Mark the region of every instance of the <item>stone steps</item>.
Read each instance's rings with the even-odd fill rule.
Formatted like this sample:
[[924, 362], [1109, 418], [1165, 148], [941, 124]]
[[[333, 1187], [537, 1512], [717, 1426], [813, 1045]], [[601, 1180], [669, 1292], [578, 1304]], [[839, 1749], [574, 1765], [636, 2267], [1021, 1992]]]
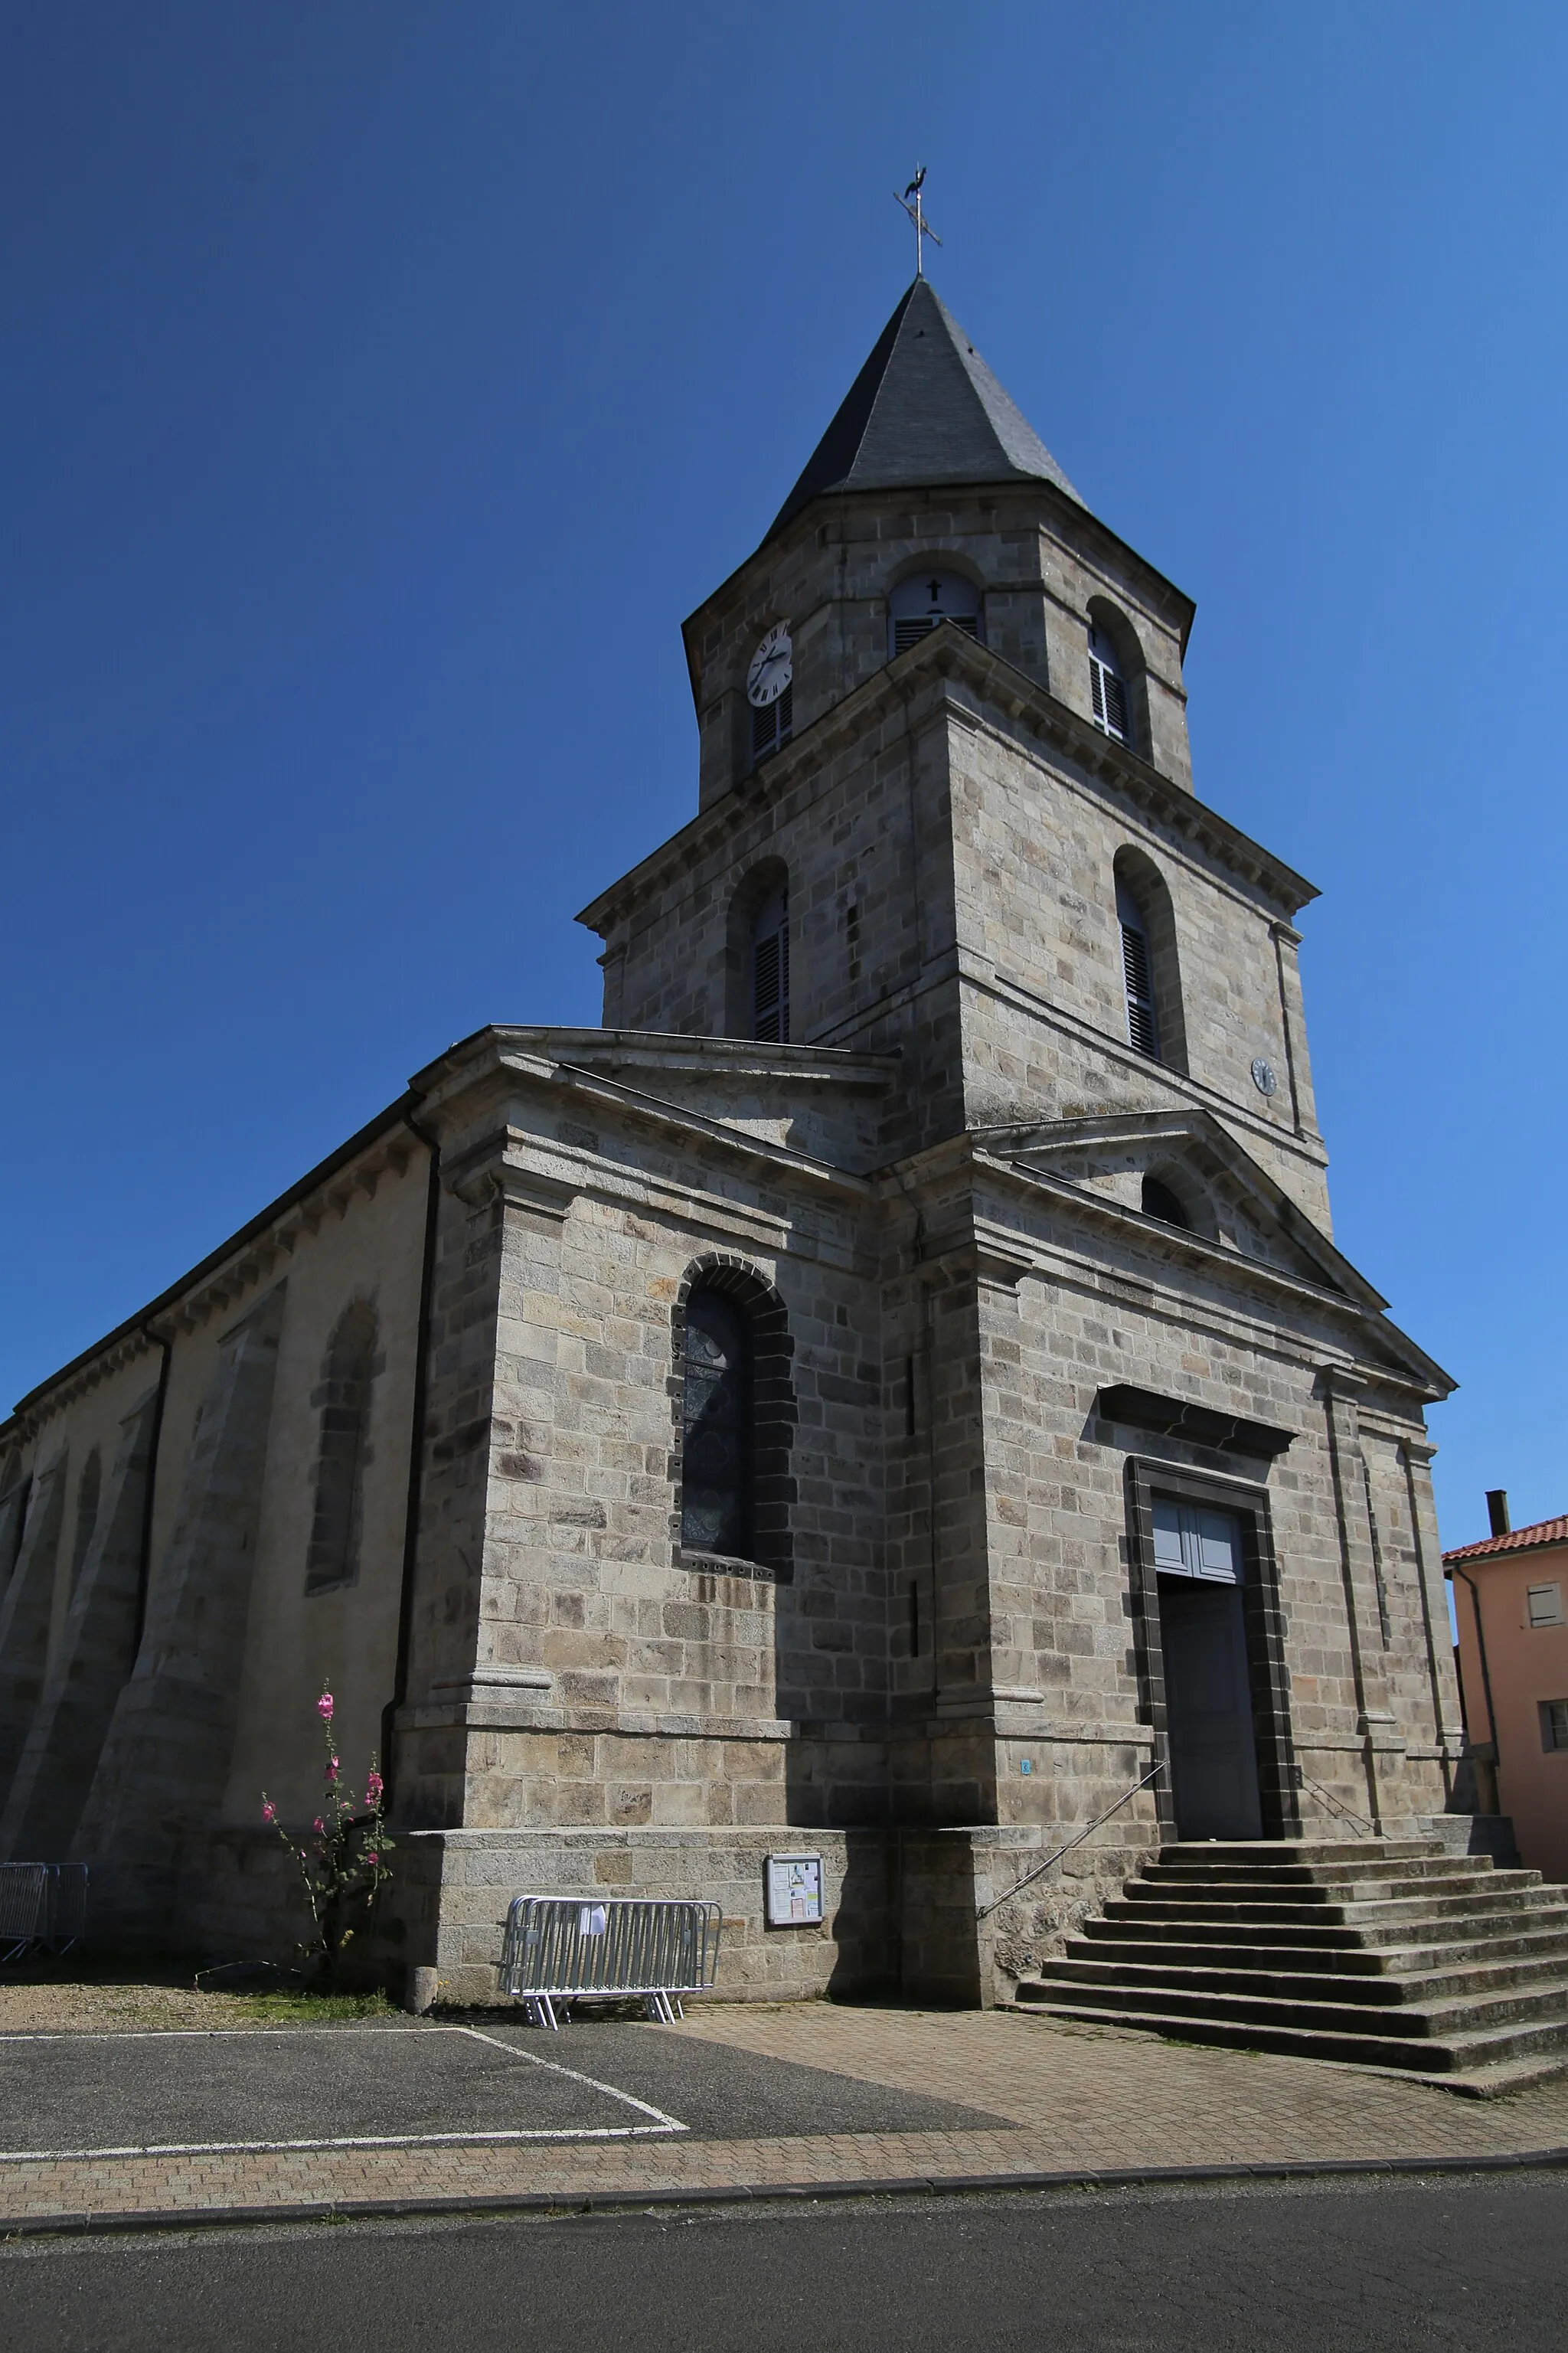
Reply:
[[1514, 1934], [1505, 1915], [1495, 1936], [1447, 1940], [1431, 1936], [1420, 1942], [1375, 1945], [1291, 1942], [1286, 1932], [1276, 1932], [1279, 1941], [1238, 1943], [1231, 1937], [1104, 1938], [1087, 1932], [1099, 1927], [1100, 1923], [1085, 1923], [1086, 1933], [1068, 1938], [1068, 1957], [1098, 1964], [1111, 1959], [1135, 1967], [1286, 1972], [1311, 1976], [1386, 1976], [1392, 1978], [1462, 1970], [1468, 1963], [1559, 1960], [1568, 1968], [1568, 1913], [1560, 1926], [1531, 1934]]
[[1497, 1950], [1547, 1936], [1568, 1936], [1568, 1903], [1536, 1907], [1490, 1911], [1416, 1922], [1324, 1923], [1316, 1916], [1293, 1922], [1238, 1924], [1197, 1916], [1177, 1920], [1102, 1917], [1085, 1920], [1081, 1933], [1088, 1938], [1123, 1946], [1135, 1940], [1161, 1949], [1202, 1949], [1209, 1946], [1237, 1948], [1245, 1938], [1245, 1949], [1261, 1956], [1276, 1949], [1368, 1955], [1418, 1948], [1412, 1944], [1412, 1928], [1419, 1929], [1419, 1949]]
[[1066, 1954], [1017, 1988], [1018, 2004], [1083, 2022], [1135, 2027], [1194, 2040], [1416, 2070], [1455, 2082], [1456, 2088], [1499, 2089], [1568, 2065], [1568, 1891], [1543, 1886], [1536, 1873], [1497, 1869], [1488, 1856], [1457, 1855], [1433, 1839], [1168, 1848], [1068, 1942]]
[[1568, 1951], [1559, 1950], [1532, 1958], [1484, 1963], [1447, 1969], [1366, 1974], [1177, 1963], [1167, 1957], [1151, 1963], [1121, 1954], [1112, 1959], [1086, 1959], [1071, 1953], [1053, 1964], [1052, 1978], [1059, 1988], [1126, 1989], [1134, 1993], [1154, 1989], [1179, 1994], [1232, 1993], [1251, 2000], [1311, 2002], [1320, 2007], [1350, 2003], [1392, 2009], [1442, 2004], [1473, 2007], [1518, 1990], [1545, 1988], [1553, 1991], [1568, 1984]]
[[1330, 1865], [1297, 1861], [1287, 1863], [1250, 1865], [1239, 1871], [1235, 1859], [1158, 1862], [1142, 1873], [1143, 1882], [1176, 1892], [1184, 1887], [1223, 1885], [1228, 1883], [1290, 1891], [1317, 1889], [1330, 1877], [1336, 1887], [1391, 1878], [1416, 1891], [1434, 1881], [1452, 1882], [1458, 1889], [1489, 1872], [1500, 1876], [1487, 1856], [1454, 1856], [1440, 1851], [1429, 1856], [1359, 1856]]
[[[1319, 2030], [1308, 2025], [1282, 2027], [1201, 2017], [1180, 2019], [1157, 2011], [1097, 2010], [1087, 2006], [1065, 2008], [1052, 2000], [1020, 2000], [1018, 2007], [1078, 2024], [1145, 2031], [1175, 2039], [1422, 2073], [1438, 2080], [1458, 2079], [1474, 2071], [1479, 2080], [1473, 2087], [1461, 2080], [1452, 2081], [1455, 2090], [1509, 2088], [1563, 2073], [1568, 2066], [1568, 2022], [1555, 2029], [1530, 2027], [1454, 2036], [1441, 2041]], [[1506, 2069], [1506, 2084], [1497, 2081]]]
[[[1544, 1891], [1531, 1887], [1477, 1890], [1461, 1894], [1436, 1891], [1425, 1896], [1355, 1894], [1325, 1887], [1311, 1898], [1299, 1902], [1262, 1897], [1247, 1900], [1233, 1894], [1237, 1883], [1226, 1882], [1226, 1893], [1201, 1899], [1195, 1893], [1176, 1897], [1159, 1891], [1145, 1891], [1138, 1881], [1129, 1883], [1121, 1897], [1110, 1899], [1104, 1914], [1108, 1919], [1131, 1915], [1176, 1921], [1191, 1917], [1258, 1924], [1288, 1924], [1306, 1915], [1333, 1925], [1362, 1926], [1468, 1916], [1500, 1909], [1533, 1910], [1552, 1900]], [[1499, 1878], [1517, 1878], [1519, 1874], [1499, 1874]]]

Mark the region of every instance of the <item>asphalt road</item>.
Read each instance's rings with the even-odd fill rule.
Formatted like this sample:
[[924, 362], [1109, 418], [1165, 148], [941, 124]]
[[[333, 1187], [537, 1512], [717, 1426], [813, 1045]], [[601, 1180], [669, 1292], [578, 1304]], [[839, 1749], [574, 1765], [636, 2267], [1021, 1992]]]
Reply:
[[163, 2240], [16, 2242], [0, 2249], [0, 2334], [10, 2353], [434, 2353], [449, 2346], [468, 2353], [1559, 2353], [1568, 2334], [1568, 2180], [1553, 2175], [1506, 2175], [1384, 2184], [866, 2201], [763, 2210], [433, 2224], [339, 2225]]
[[557, 2136], [686, 2131], [702, 2138], [980, 2128], [1001, 2121], [977, 2110], [688, 2037], [654, 2025], [614, 2021], [580, 2023], [553, 2035], [505, 2019], [479, 2030], [450, 2025], [0, 2036], [0, 2152], [57, 2153], [105, 2148], [286, 2145], [345, 2138], [425, 2137], [478, 2133]]

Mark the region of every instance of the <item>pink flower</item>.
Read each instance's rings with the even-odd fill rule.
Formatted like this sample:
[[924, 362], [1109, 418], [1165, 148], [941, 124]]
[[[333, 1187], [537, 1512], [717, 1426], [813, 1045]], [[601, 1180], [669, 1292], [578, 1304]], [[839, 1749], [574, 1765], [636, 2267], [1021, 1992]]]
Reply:
[[378, 1860], [377, 1852], [372, 1849], [366, 1855], [365, 1859], [367, 1863], [373, 1866], [376, 1864]]
[[331, 1757], [329, 1760], [325, 1772], [325, 1779], [329, 1785], [334, 1784], [338, 1777], [339, 1766], [339, 1759], [335, 1757]]
[[330, 1724], [333, 1715], [334, 1701], [330, 1690], [324, 1689], [316, 1704], [318, 1712], [324, 1723]]
[[368, 1774], [366, 1783], [366, 1802], [374, 1807], [378, 1804], [384, 1793], [384, 1786], [383, 1778], [373, 1765]]
[[264, 1799], [262, 1811], [264, 1821], [269, 1824], [274, 1823], [277, 1819], [277, 1808], [270, 1800]]
[[314, 1820], [312, 1826], [316, 1832], [325, 1835], [325, 1824], [323, 1819], [319, 1817]]

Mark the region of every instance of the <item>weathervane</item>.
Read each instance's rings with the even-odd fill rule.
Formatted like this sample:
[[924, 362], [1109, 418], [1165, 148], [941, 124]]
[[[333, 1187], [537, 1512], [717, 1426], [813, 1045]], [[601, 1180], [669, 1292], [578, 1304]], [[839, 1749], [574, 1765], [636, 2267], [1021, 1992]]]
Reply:
[[924, 217], [921, 193], [927, 169], [922, 164], [901, 196], [894, 195], [914, 226], [917, 241], [917, 278], [923, 276], [923, 240], [928, 237], [940, 248], [942, 242]]

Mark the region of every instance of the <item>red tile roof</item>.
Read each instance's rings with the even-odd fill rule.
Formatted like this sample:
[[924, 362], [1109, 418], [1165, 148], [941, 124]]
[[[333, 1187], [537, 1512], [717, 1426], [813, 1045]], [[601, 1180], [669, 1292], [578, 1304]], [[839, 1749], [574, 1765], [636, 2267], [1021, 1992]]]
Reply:
[[1459, 1562], [1553, 1544], [1568, 1544], [1568, 1514], [1538, 1523], [1445, 1552], [1442, 1556], [1445, 1562]]

